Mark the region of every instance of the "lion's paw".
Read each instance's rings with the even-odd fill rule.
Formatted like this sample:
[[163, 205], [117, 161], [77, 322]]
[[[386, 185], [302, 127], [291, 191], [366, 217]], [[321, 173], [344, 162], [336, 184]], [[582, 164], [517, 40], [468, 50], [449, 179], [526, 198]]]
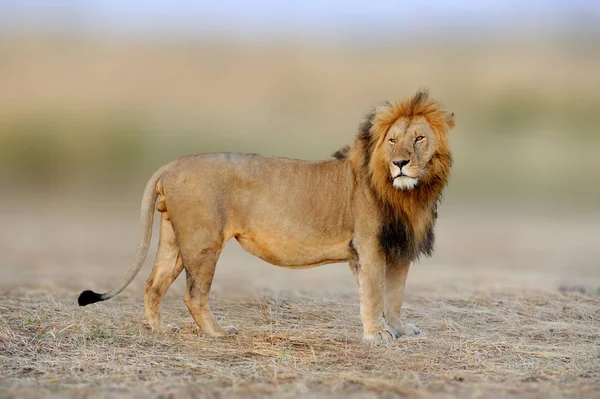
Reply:
[[239, 333], [237, 328], [233, 326], [228, 326], [222, 329], [224, 330], [226, 336], [236, 335]]
[[394, 323], [392, 324], [396, 330], [400, 332], [400, 335], [407, 336], [415, 336], [420, 334], [420, 330], [413, 324], [409, 323], [405, 323], [397, 322], [399, 323]]
[[148, 323], [144, 323], [145, 326], [153, 331], [153, 332], [164, 333], [170, 332], [174, 333], [179, 332], [181, 328], [179, 325], [173, 324]]
[[389, 325], [385, 325], [380, 328], [380, 330], [374, 333], [365, 333], [363, 337], [364, 342], [370, 345], [381, 345], [390, 341], [396, 339], [400, 336], [400, 332], [394, 327]]
[[165, 331], [168, 331], [174, 333], [178, 332], [182, 329], [181, 328], [179, 325], [175, 324], [168, 324], [163, 327]]
[[232, 326], [226, 326], [228, 327], [219, 328], [219, 329], [212, 332], [207, 332], [205, 331], [206, 334], [213, 337], [222, 337], [233, 336], [238, 334], [238, 331], [236, 327]]
[[420, 330], [413, 324], [409, 323], [405, 323], [403, 327], [404, 334], [408, 336], [413, 336], [418, 335], [420, 334]]

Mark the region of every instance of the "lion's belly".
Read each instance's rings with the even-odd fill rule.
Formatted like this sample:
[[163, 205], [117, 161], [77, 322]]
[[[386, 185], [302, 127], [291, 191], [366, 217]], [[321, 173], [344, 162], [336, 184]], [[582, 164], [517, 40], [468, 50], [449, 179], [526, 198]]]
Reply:
[[303, 239], [286, 238], [275, 234], [271, 235], [262, 233], [264, 234], [248, 236], [244, 235], [235, 236], [242, 247], [248, 252], [274, 265], [279, 266], [293, 268], [307, 268], [332, 263], [338, 263], [347, 261], [351, 255], [349, 248], [349, 243], [351, 236], [346, 237], [344, 236], [333, 239], [323, 239], [319, 240], [307, 238]]

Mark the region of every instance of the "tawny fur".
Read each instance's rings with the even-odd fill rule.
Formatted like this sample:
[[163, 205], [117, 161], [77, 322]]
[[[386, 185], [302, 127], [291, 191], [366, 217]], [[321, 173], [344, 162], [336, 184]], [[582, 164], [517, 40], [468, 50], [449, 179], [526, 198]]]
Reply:
[[[149, 240], [152, 208], [160, 195], [156, 208], [162, 214], [158, 256], [151, 275], [146, 284], [145, 300], [146, 314], [153, 329], [159, 326], [159, 305], [167, 289], [182, 270], [186, 271], [187, 285], [185, 303], [201, 329], [211, 335], [227, 335], [238, 332], [233, 327], [221, 328], [211, 314], [208, 298], [217, 260], [224, 245], [234, 236], [245, 250], [275, 265], [292, 268], [313, 267], [329, 263], [349, 262], [357, 278], [365, 340], [375, 342], [396, 337], [403, 331], [419, 332], [414, 326], [404, 327], [400, 321], [403, 292], [410, 263], [422, 253], [431, 254], [433, 242], [433, 228], [442, 191], [447, 184], [452, 160], [448, 146], [447, 133], [454, 125], [454, 116], [424, 92], [419, 92], [414, 96], [399, 102], [381, 105], [368, 115], [353, 143], [334, 154], [336, 159], [314, 162], [240, 154], [202, 154], [181, 158], [161, 168], [148, 183], [142, 206], [144, 241], [135, 264], [119, 288], [102, 295], [87, 291], [80, 301], [82, 305], [109, 298], [117, 294], [131, 282], [141, 267], [140, 257]], [[393, 186], [396, 170], [419, 181], [413, 189], [401, 190]], [[397, 167], [400, 159], [405, 166]]]

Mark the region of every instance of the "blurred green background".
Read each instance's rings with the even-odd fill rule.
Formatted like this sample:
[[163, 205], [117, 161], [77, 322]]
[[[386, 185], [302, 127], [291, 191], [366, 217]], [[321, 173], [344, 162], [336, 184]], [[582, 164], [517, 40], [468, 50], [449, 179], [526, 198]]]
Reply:
[[[510, 3], [492, 2], [486, 7], [467, 2], [430, 2], [401, 6], [391, 2], [333, 3], [322, 10], [308, 5], [275, 6], [273, 2], [258, 2], [255, 9], [235, 1], [220, 6], [132, 2], [128, 4], [65, 1], [52, 8], [39, 2], [11, 3], [0, 5], [0, 174], [5, 199], [52, 198], [77, 201], [78, 197], [119, 198], [138, 202], [147, 178], [161, 165], [184, 154], [215, 151], [246, 152], [307, 159], [323, 159], [353, 139], [358, 124], [372, 106], [383, 101], [400, 99], [425, 86], [457, 115], [457, 125], [450, 138], [456, 162], [446, 199], [455, 205], [483, 203], [534, 210], [548, 206], [567, 211], [596, 208], [599, 201], [600, 137], [598, 130], [600, 102], [600, 27], [597, 7], [587, 2], [533, 3], [514, 12]], [[228, 20], [227, 7], [242, 7]], [[246, 18], [254, 23], [238, 24]]]

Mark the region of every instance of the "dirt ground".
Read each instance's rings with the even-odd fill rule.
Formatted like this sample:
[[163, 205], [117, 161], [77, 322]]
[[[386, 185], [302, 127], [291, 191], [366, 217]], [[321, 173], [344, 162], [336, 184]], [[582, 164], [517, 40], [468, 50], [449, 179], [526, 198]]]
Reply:
[[144, 321], [142, 288], [155, 253], [156, 233], [148, 262], [136, 280], [123, 294], [105, 303], [77, 308], [76, 297], [82, 289], [107, 290], [118, 284], [132, 262], [138, 239], [137, 209], [129, 208], [115, 212], [107, 206], [91, 214], [80, 206], [16, 204], [2, 208], [0, 234], [0, 397], [253, 397], [497, 397], [600, 397], [600, 246], [600, 217], [561, 217], [481, 210], [471, 212], [442, 206], [435, 256], [412, 267], [407, 286], [404, 320], [416, 324], [423, 333], [417, 337], [403, 337], [383, 348], [363, 345], [355, 281], [346, 264], [297, 271], [275, 268], [247, 254], [234, 242], [229, 243], [219, 263], [212, 293], [212, 308], [220, 322], [237, 326], [239, 336], [215, 340], [198, 332], [182, 301], [184, 279], [181, 275], [167, 295], [162, 308], [163, 322], [180, 328], [153, 333]]

